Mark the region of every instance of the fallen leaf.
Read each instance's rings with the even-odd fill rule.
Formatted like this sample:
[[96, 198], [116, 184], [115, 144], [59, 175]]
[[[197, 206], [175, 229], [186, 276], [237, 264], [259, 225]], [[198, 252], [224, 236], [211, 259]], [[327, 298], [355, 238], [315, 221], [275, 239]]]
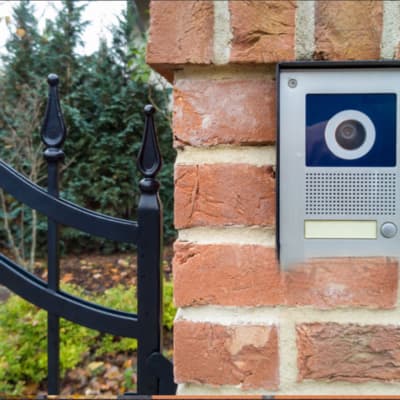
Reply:
[[124, 365], [123, 363], [124, 368], [128, 368], [132, 366], [132, 359], [129, 359], [125, 360]]
[[122, 267], [126, 267], [125, 268], [129, 266], [129, 262], [127, 260], [123, 259], [119, 259], [117, 263], [119, 265]]
[[88, 368], [92, 373], [104, 366], [104, 362], [100, 361], [94, 361], [88, 364]]
[[29, 395], [34, 394], [36, 394], [38, 389], [38, 383], [29, 383], [25, 385], [24, 389], [25, 393]]
[[122, 375], [117, 366], [111, 366], [106, 372], [104, 376], [107, 379], [112, 380], [116, 380], [121, 379]]
[[67, 273], [61, 278], [61, 282], [66, 283], [67, 283], [73, 280], [73, 278], [74, 278], [72, 273]]

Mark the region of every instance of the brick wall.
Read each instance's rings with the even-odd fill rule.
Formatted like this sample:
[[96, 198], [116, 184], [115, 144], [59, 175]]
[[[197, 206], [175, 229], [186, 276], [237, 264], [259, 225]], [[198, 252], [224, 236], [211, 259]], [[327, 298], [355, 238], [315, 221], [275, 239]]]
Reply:
[[175, 170], [175, 226], [179, 230], [174, 259], [175, 303], [180, 308], [175, 324], [175, 377], [181, 394], [240, 394], [244, 393], [317, 394], [399, 394], [400, 388], [400, 310], [398, 300], [398, 268], [396, 263], [386, 258], [327, 260], [316, 260], [289, 271], [280, 271], [275, 252], [275, 137], [276, 133], [275, 62], [300, 59], [321, 60], [392, 59], [399, 55], [400, 31], [400, 3], [392, 1], [258, 1], [152, 1], [151, 8], [151, 25], [147, 56], [148, 63], [174, 83], [174, 142], [178, 152]]

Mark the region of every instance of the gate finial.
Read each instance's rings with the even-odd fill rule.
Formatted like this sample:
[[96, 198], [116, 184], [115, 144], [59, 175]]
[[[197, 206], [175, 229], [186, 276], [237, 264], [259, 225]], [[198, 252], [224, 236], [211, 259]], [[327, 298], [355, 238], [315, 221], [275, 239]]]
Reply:
[[57, 148], [62, 145], [66, 137], [66, 130], [61, 110], [58, 93], [58, 87], [59, 79], [56, 74], [48, 74], [49, 93], [45, 116], [42, 127], [41, 136], [44, 143], [48, 148]]
[[156, 133], [153, 114], [155, 113], [155, 109], [153, 105], [149, 104], [144, 107], [145, 119], [145, 128], [141, 147], [138, 156], [137, 164], [138, 168], [145, 178], [155, 178], [161, 168], [162, 164], [161, 156]]

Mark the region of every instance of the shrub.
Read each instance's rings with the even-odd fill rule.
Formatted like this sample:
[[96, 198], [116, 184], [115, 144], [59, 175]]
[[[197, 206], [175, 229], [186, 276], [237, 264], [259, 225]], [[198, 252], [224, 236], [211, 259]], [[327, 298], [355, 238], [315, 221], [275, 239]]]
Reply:
[[[25, 386], [30, 383], [39, 383], [47, 377], [47, 313], [24, 300], [16, 295], [11, 295], [7, 301], [0, 306], [0, 393], [11, 395], [21, 395]], [[61, 375], [64, 376], [67, 370], [76, 367], [88, 354], [93, 358], [101, 356], [114, 355], [121, 352], [134, 352], [137, 348], [137, 339], [115, 337], [111, 335], [101, 333], [75, 324], [62, 318], [60, 322], [61, 352], [60, 356], [61, 368]], [[134, 313], [137, 309], [136, 288], [120, 286], [107, 290], [104, 294], [89, 296], [84, 294], [82, 290], [71, 284], [67, 284], [62, 287], [67, 292], [105, 306]], [[164, 300], [164, 328], [170, 331], [175, 314], [175, 309], [172, 303], [172, 286], [171, 282], [166, 282]]]

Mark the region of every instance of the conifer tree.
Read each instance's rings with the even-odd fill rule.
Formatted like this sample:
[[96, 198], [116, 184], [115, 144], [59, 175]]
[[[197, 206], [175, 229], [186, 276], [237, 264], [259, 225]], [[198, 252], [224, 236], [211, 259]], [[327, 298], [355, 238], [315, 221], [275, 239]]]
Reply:
[[46, 61], [48, 73], [52, 72], [58, 74], [62, 83], [60, 86], [60, 93], [65, 102], [68, 102], [68, 97], [75, 88], [77, 83], [75, 79], [77, 74], [82, 67], [81, 57], [77, 53], [77, 48], [83, 45], [82, 36], [86, 27], [90, 23], [87, 21], [82, 21], [82, 14], [86, 7], [86, 3], [80, 4], [72, 0], [62, 0], [55, 19], [47, 22], [44, 34], [48, 39], [47, 45], [41, 46], [42, 58]]
[[13, 8], [12, 19], [14, 22], [10, 31], [10, 37], [6, 44], [7, 53], [2, 56], [2, 61], [6, 68], [4, 72], [8, 79], [2, 82], [2, 92], [9, 98], [13, 98], [23, 85], [28, 85], [35, 83], [38, 64], [38, 51], [39, 37], [37, 21], [34, 14], [35, 8], [29, 0], [22, 0]]
[[[43, 159], [40, 150], [39, 128], [45, 105], [47, 92], [46, 76], [51, 72], [58, 74], [60, 78], [61, 104], [67, 128], [67, 138], [64, 145], [66, 168], [62, 169], [62, 197], [91, 209], [123, 218], [134, 219], [139, 194], [138, 185], [139, 177], [135, 164], [143, 130], [143, 107], [149, 100], [149, 94], [161, 112], [156, 114], [159, 138], [164, 160], [164, 168], [160, 175], [162, 196], [165, 208], [166, 233], [172, 235], [172, 167], [174, 155], [170, 125], [165, 116], [168, 112], [166, 102], [167, 96], [149, 82], [150, 70], [144, 60], [144, 38], [133, 22], [137, 17], [131, 1], [127, 0], [127, 8], [112, 31], [112, 46], [108, 45], [105, 39], [101, 40], [98, 50], [89, 56], [79, 54], [77, 50], [82, 43], [82, 35], [88, 23], [81, 18], [85, 5], [71, 0], [63, 0], [55, 19], [47, 22], [43, 32], [39, 32], [34, 14], [34, 8], [28, 0], [22, 0], [14, 9], [13, 16], [17, 27], [7, 42], [8, 54], [4, 57], [0, 80], [0, 140], [8, 140], [9, 146], [0, 146], [0, 157], [15, 166], [13, 156], [24, 153], [21, 149], [27, 147], [25, 141], [18, 145], [12, 130], [24, 140], [35, 145], [35, 160], [26, 156], [20, 170], [29, 176], [32, 165], [36, 166], [34, 179], [46, 187]], [[93, 239], [87, 240], [83, 234], [70, 229], [63, 229], [63, 237], [66, 249], [83, 250], [100, 247], [109, 251], [115, 250], [115, 244]], [[39, 221], [39, 243], [44, 241], [46, 224]], [[33, 245], [30, 232], [24, 239], [28, 245]], [[22, 240], [21, 230], [15, 224], [17, 236]], [[5, 110], [14, 111], [7, 116]], [[24, 107], [27, 112], [19, 112]]]
[[[38, 134], [45, 102], [45, 83], [39, 78], [38, 73], [41, 68], [41, 61], [38, 55], [40, 44], [37, 21], [34, 15], [34, 8], [30, 1], [22, 0], [13, 10], [13, 22], [11, 35], [6, 44], [7, 54], [2, 57], [3, 69], [0, 79], [0, 155], [3, 160], [13, 165], [15, 169], [27, 175], [32, 182], [39, 182], [43, 169], [43, 160], [40, 139]], [[0, 191], [0, 220], [3, 226], [3, 232], [7, 243], [17, 261], [28, 268], [32, 269], [35, 257], [37, 233], [37, 211], [31, 210]]]

